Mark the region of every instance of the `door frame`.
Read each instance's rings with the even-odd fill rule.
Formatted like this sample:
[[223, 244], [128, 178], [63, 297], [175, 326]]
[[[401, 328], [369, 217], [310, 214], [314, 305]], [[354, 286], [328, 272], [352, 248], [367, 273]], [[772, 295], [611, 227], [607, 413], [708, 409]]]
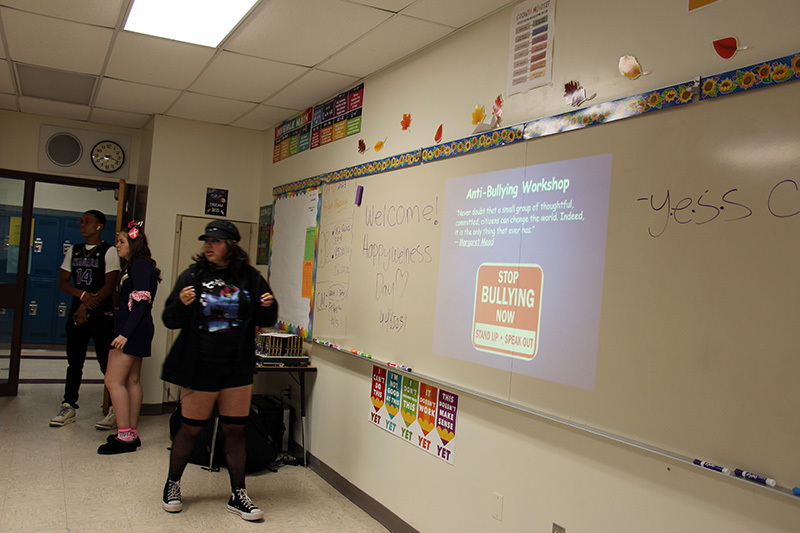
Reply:
[[[117, 231], [119, 231], [124, 214], [134, 211], [127, 203], [127, 185], [125, 180], [103, 180], [67, 177], [4, 169], [0, 169], [0, 177], [25, 181], [20, 235], [21, 243], [30, 243], [36, 183], [49, 183], [90, 188], [118, 188], [117, 211]], [[30, 253], [30, 246], [20, 246], [16, 283], [0, 284], [0, 307], [13, 310], [14, 318], [12, 329], [8, 380], [0, 381], [0, 396], [14, 396], [18, 394], [24, 315], [26, 296], [25, 291]]]

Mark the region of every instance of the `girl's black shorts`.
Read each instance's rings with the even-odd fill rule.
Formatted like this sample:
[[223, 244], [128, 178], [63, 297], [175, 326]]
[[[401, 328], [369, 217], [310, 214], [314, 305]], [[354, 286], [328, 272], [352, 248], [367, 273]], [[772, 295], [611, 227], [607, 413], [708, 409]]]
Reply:
[[190, 388], [191, 390], [212, 392], [216, 392], [225, 389], [249, 385], [253, 383], [253, 370], [245, 371], [229, 363], [221, 363], [201, 361], [197, 361], [196, 366], [196, 372]]

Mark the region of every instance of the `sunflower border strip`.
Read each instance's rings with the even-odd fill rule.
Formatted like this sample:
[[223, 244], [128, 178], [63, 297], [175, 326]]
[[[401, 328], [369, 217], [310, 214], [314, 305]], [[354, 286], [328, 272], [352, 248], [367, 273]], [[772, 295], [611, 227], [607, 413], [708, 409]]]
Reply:
[[762, 88], [800, 79], [800, 52], [779, 58], [701, 78], [700, 100], [706, 100]]
[[273, 196], [277, 197], [315, 187], [327, 183], [371, 175], [475, 152], [541, 137], [611, 122], [660, 110], [692, 103], [699, 92], [699, 100], [706, 100], [770, 86], [800, 79], [800, 52], [779, 58], [666, 87], [560, 114], [477, 134], [374, 161], [319, 175], [273, 188]]
[[515, 143], [523, 140], [523, 123], [513, 126], [497, 129], [436, 145], [422, 148], [421, 157], [423, 164], [465, 154]]
[[420, 163], [420, 149], [412, 151], [363, 164], [345, 168], [326, 174], [326, 183], [332, 183], [344, 180], [365, 176], [367, 176], [417, 165]]
[[696, 81], [689, 81], [683, 83], [658, 89], [612, 101], [601, 103], [572, 112], [530, 121], [525, 124], [524, 139], [527, 140], [611, 122], [660, 110], [692, 103], [696, 89]]

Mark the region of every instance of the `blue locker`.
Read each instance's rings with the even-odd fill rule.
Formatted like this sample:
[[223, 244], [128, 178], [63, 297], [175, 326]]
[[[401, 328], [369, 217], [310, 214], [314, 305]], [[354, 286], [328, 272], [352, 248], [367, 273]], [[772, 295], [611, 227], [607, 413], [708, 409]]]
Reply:
[[23, 331], [23, 343], [44, 344], [53, 344], [54, 310], [55, 306], [54, 301], [55, 294], [53, 289], [54, 279], [39, 279], [29, 278], [26, 293], [26, 304]]
[[14, 317], [14, 309], [0, 308], [0, 343], [10, 343]]
[[60, 259], [63, 259], [63, 254], [60, 249], [60, 217], [39, 215], [34, 217], [33, 226], [33, 244], [30, 251], [30, 262], [29, 277], [36, 279], [57, 279], [60, 268]]

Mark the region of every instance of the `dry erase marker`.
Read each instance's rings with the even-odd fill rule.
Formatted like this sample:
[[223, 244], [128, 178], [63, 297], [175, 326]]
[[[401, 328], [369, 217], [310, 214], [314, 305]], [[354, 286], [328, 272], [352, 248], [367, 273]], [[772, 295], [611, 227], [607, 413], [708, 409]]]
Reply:
[[702, 461], [698, 459], [694, 459], [693, 462], [696, 465], [722, 473], [728, 475], [730, 474], [730, 470], [725, 467], [721, 467], [705, 461]]
[[776, 480], [769, 478], [750, 472], [739, 469], [735, 469], [734, 472], [737, 477], [741, 477], [752, 481], [772, 487], [776, 487]]
[[793, 493], [798, 496], [800, 496], [800, 487], [794, 487], [793, 489]]

